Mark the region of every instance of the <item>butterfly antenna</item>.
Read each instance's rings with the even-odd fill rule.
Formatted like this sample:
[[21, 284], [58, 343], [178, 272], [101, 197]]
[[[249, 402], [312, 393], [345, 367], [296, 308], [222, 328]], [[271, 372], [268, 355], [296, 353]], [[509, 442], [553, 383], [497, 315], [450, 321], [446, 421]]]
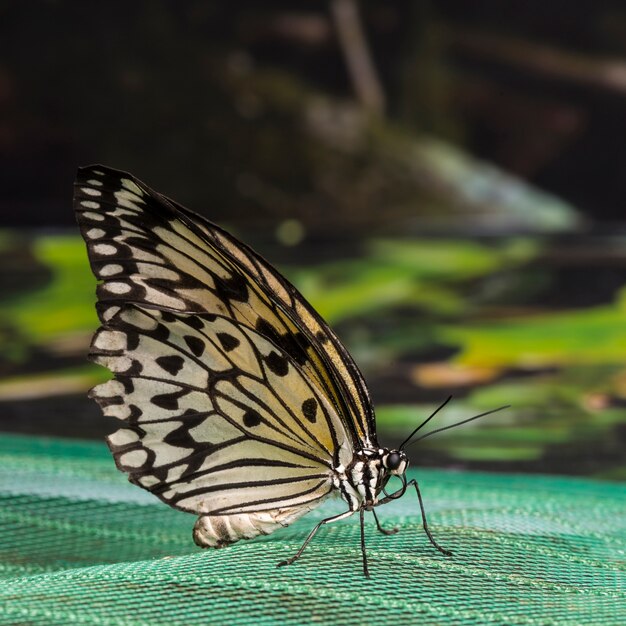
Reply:
[[413, 436], [433, 418], [439, 411], [445, 407], [452, 398], [451, 394], [435, 411], [416, 428], [410, 434], [400, 446], [399, 449], [402, 450], [409, 442]]
[[437, 433], [462, 425], [480, 418], [497, 412], [510, 407], [512, 405], [505, 405], [489, 411], [488, 411], [472, 417], [450, 425], [436, 429], [421, 436], [409, 443], [411, 444], [415, 443], [425, 438]]

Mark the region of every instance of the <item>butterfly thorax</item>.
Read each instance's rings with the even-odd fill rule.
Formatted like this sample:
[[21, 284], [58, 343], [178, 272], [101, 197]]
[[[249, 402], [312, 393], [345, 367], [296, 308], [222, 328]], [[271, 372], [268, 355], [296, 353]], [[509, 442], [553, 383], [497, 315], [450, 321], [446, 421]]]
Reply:
[[347, 467], [339, 466], [335, 468], [334, 484], [340, 491], [342, 496], [350, 506], [350, 510], [355, 511], [361, 508], [371, 509], [377, 505], [379, 496], [391, 476], [403, 474], [408, 464], [404, 452], [383, 448], [363, 449], [355, 452], [352, 460]]

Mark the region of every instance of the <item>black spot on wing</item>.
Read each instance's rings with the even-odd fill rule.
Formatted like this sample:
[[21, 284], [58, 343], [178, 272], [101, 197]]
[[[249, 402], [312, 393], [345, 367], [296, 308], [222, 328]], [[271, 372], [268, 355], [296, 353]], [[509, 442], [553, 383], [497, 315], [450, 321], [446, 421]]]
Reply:
[[249, 298], [248, 288], [246, 280], [242, 275], [234, 273], [230, 278], [225, 279], [215, 275], [215, 289], [219, 298], [226, 302], [229, 301], [247, 302]]
[[178, 401], [185, 392], [174, 392], [172, 393], [162, 394], [156, 395], [151, 397], [150, 401], [155, 405], [166, 410], [178, 410]]
[[187, 345], [191, 351], [196, 357], [200, 357], [203, 353], [205, 349], [206, 345], [203, 340], [197, 337], [189, 335], [185, 335], [184, 340]]
[[315, 398], [309, 398], [302, 403], [302, 412], [304, 416], [309, 422], [314, 423], [316, 422], [316, 417], [318, 404]]
[[162, 311], [160, 315], [163, 322], [170, 323], [172, 323], [176, 321], [176, 316], [171, 313], [166, 311]]
[[135, 424], [139, 421], [143, 414], [143, 411], [137, 406], [133, 404], [129, 404], [130, 415], [125, 419], [131, 424]]
[[143, 365], [139, 360], [133, 359], [130, 366], [127, 370], [123, 372], [123, 376], [128, 377], [136, 377], [140, 376], [143, 369]]
[[180, 418], [182, 422], [180, 426], [164, 437], [163, 441], [168, 444], [179, 447], [196, 449], [201, 448], [208, 453], [212, 445], [206, 442], [198, 443], [192, 436], [190, 431], [201, 424], [207, 419], [206, 414], [200, 414], [189, 408]]
[[308, 356], [306, 351], [309, 344], [303, 334], [299, 332], [294, 335], [288, 333], [281, 336], [281, 343], [278, 345], [295, 361], [300, 365], [304, 365], [308, 360]]
[[183, 367], [184, 363], [184, 359], [178, 355], [169, 355], [167, 356], [161, 356], [156, 359], [156, 363], [164, 370], [173, 376], [177, 375]]
[[288, 374], [289, 369], [289, 365], [287, 359], [286, 359], [275, 351], [272, 351], [269, 355], [264, 358], [265, 362], [271, 371], [278, 376], [282, 377]]
[[134, 331], [126, 331], [126, 345], [128, 351], [133, 351], [137, 349], [139, 344], [140, 336], [138, 332]]
[[276, 346], [280, 348], [290, 356], [294, 361], [300, 365], [305, 364], [308, 360], [308, 356], [306, 351], [309, 346], [308, 342], [302, 333], [292, 334], [288, 332], [284, 334], [280, 334], [276, 328], [266, 320], [259, 318], [255, 324], [257, 332], [271, 341]]
[[204, 322], [200, 317], [196, 316], [186, 316], [182, 317], [182, 321], [186, 324], [192, 328], [196, 330], [202, 330], [204, 327]]
[[318, 330], [315, 335], [316, 339], [322, 344], [324, 344], [328, 341], [328, 337], [322, 330]]
[[240, 341], [235, 337], [227, 333], [223, 332], [217, 333], [217, 337], [225, 351], [229, 352], [236, 348], [240, 345]]
[[260, 414], [256, 411], [252, 409], [248, 409], [243, 417], [243, 422], [246, 427], [251, 428], [259, 425], [262, 421]]
[[195, 449], [197, 442], [192, 438], [187, 425], [186, 424], [182, 424], [163, 438], [164, 443], [178, 447]]
[[170, 335], [168, 328], [163, 324], [159, 323], [154, 329], [146, 333], [151, 337], [159, 341], [167, 341]]
[[256, 331], [261, 335], [268, 339], [277, 346], [280, 346], [281, 340], [281, 336], [274, 326], [266, 320], [262, 318], [258, 318], [256, 324]]

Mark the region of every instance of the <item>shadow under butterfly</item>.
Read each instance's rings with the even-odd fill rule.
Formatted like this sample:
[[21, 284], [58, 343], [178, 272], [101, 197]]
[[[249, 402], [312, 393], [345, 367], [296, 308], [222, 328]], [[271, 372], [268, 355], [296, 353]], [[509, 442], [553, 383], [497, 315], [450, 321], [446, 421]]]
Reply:
[[[106, 415], [121, 419], [125, 425], [106, 439], [119, 469], [127, 473], [130, 480], [175, 508], [198, 514], [193, 536], [198, 546], [218, 548], [284, 527], [319, 505], [329, 495], [338, 493], [346, 503], [347, 511], [323, 520], [314, 527], [296, 554], [278, 565], [289, 565], [298, 559], [321, 526], [359, 513], [364, 574], [369, 576], [364, 534], [364, 513], [371, 510], [380, 533], [393, 534], [398, 529], [382, 529], [374, 508], [401, 497], [411, 487], [416, 491], [425, 531], [432, 545], [445, 555], [452, 554], [438, 545], [429, 530], [418, 483], [405, 477], [408, 464], [405, 448], [430, 435], [487, 415], [505, 406], [414, 438], [450, 398], [408, 436], [397, 450], [379, 446], [372, 403], [362, 375], [337, 336], [291, 284], [255, 252], [212, 223], [154, 191], [129, 174], [97, 165], [79, 169], [73, 203], [93, 271], [98, 281], [96, 306], [101, 324], [92, 341], [89, 359], [110, 369], [115, 378], [90, 391]], [[390, 493], [385, 490], [392, 475], [400, 478], [401, 488]]]

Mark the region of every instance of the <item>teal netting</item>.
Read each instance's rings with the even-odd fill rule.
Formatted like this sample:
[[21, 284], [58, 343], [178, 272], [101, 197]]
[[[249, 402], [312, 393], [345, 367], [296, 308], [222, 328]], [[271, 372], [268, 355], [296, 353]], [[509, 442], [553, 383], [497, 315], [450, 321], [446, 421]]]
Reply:
[[101, 625], [288, 624], [446, 624], [626, 625], [625, 552], [626, 486], [586, 480], [420, 470], [414, 474], [420, 479], [432, 530], [441, 544], [455, 551], [455, 557], [446, 558], [431, 548], [420, 526], [417, 503], [411, 495], [378, 510], [386, 525], [399, 525], [400, 533], [390, 537], [379, 535], [371, 522], [367, 534], [372, 580], [362, 578], [356, 519], [324, 528], [297, 564], [277, 570], [275, 563], [294, 553], [315, 521], [342, 507], [334, 500], [275, 534], [218, 551], [200, 551], [190, 540], [195, 517], [170, 509], [128, 482], [116, 469], [104, 445], [4, 435], [0, 439], [0, 624], [40, 625], [95, 624]]

